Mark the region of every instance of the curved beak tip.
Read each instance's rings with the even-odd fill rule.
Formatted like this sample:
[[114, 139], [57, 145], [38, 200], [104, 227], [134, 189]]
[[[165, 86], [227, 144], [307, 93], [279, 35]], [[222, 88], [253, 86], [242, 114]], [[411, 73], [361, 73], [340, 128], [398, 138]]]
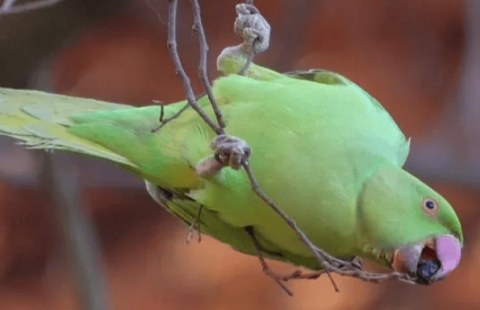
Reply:
[[437, 255], [442, 265], [442, 270], [445, 274], [449, 272], [457, 267], [460, 261], [461, 257], [461, 250], [462, 248], [460, 243], [457, 239], [452, 236], [448, 235], [441, 235], [436, 238], [436, 247]]

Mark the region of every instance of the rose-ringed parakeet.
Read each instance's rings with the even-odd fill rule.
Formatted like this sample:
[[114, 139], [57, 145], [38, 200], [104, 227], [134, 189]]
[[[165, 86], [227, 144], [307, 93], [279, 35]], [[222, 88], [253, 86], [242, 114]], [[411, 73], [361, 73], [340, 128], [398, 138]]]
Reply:
[[[238, 74], [245, 62], [245, 55], [227, 49], [219, 58], [218, 66], [226, 74], [213, 83], [213, 92], [224, 116], [228, 134], [242, 139], [219, 136], [190, 108], [155, 132], [160, 110], [158, 106], [139, 107], [32, 91], [0, 89], [0, 133], [22, 141], [33, 148], [62, 150], [81, 153], [111, 161], [146, 180], [148, 193], [171, 213], [190, 225], [195, 221], [200, 207], [199, 225], [202, 231], [242, 252], [255, 255], [256, 251], [251, 238], [253, 234], [265, 256], [314, 269], [322, 268], [311, 252], [299, 239], [295, 232], [252, 191], [248, 177], [244, 170], [224, 165], [236, 163], [229, 154], [224, 162], [217, 156], [212, 158], [211, 140], [217, 150], [222, 152], [240, 146], [246, 152], [251, 149], [250, 165], [263, 189], [298, 225], [318, 247], [339, 258], [363, 257], [416, 277], [418, 283], [431, 283], [443, 278], [459, 264], [463, 239], [461, 225], [452, 207], [442, 196], [402, 168], [409, 151], [409, 142], [381, 104], [360, 87], [340, 74], [319, 70], [282, 74], [254, 64], [250, 65], [244, 76]], [[184, 106], [185, 101], [164, 106], [164, 118], [172, 116]], [[213, 118], [213, 113], [208, 98], [204, 96], [199, 99], [199, 105]], [[216, 160], [221, 168], [211, 166]]]

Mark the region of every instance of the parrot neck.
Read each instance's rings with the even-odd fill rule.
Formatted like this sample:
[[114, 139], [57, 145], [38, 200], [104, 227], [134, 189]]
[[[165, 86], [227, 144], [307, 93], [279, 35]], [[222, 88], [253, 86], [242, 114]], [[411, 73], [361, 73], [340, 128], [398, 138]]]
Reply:
[[388, 240], [392, 240], [392, 227], [397, 226], [397, 214], [405, 211], [399, 203], [398, 195], [404, 193], [403, 185], [409, 180], [409, 174], [400, 167], [391, 163], [384, 163], [375, 170], [370, 176], [365, 179], [357, 201], [357, 216], [358, 222], [356, 243], [356, 247], [358, 254], [371, 259], [383, 265], [390, 266], [395, 245], [388, 244]]

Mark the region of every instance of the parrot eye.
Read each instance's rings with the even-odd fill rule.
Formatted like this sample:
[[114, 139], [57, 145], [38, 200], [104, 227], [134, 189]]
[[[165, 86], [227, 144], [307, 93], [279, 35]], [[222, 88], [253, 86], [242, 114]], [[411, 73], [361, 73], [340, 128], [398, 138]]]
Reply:
[[438, 212], [438, 206], [435, 200], [431, 198], [424, 198], [422, 201], [422, 206], [425, 212], [430, 215], [436, 215]]

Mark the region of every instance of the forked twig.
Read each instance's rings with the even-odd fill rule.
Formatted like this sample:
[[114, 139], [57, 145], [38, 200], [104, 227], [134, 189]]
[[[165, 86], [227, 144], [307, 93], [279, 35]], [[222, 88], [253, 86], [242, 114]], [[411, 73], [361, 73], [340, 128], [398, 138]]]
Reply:
[[186, 73], [182, 65], [178, 52], [177, 44], [176, 39], [176, 26], [177, 6], [178, 0], [169, 0], [169, 6], [168, 13], [169, 17], [168, 24], [168, 36], [167, 43], [174, 65], [177, 74], [181, 77], [186, 95], [188, 101], [190, 105], [211, 128], [218, 134], [223, 134], [224, 132], [223, 128], [214, 123], [214, 121], [201, 109], [196, 100], [194, 94], [189, 78]]
[[[159, 119], [160, 125], [150, 131], [154, 133], [158, 131], [164, 126], [171, 121], [177, 118], [186, 110], [191, 106], [189, 102], [188, 102], [179, 110], [171, 116], [167, 118], [164, 118], [164, 111], [165, 107], [163, 103], [160, 101], [154, 100], [153, 103], [156, 103], [160, 105], [160, 115]], [[194, 99], [197, 101], [207, 93], [203, 92], [203, 93], [199, 95]]]
[[[344, 265], [349, 263], [339, 260], [319, 249], [313, 244], [293, 220], [263, 192], [255, 178], [247, 162], [242, 162], [242, 165], [246, 171], [252, 184], [252, 188], [256, 194], [278, 213], [282, 216], [289, 226], [293, 228], [299, 236], [302, 241], [308, 246], [317, 258], [320, 264], [327, 272], [334, 286], [336, 291], [339, 291], [330, 274], [331, 264], [335, 263]], [[176, 40], [176, 22], [177, 0], [169, 0], [168, 44], [174, 63], [176, 69], [182, 79], [189, 104], [193, 107], [212, 129], [218, 134], [223, 128], [216, 125], [197, 104], [196, 100], [191, 100], [193, 96], [193, 91], [189, 79], [184, 70], [178, 55]], [[200, 48], [203, 52], [200, 58], [200, 76], [206, 76], [206, 71], [202, 69], [206, 68], [206, 55], [207, 47], [204, 46], [206, 43], [200, 16], [200, 9], [197, 0], [191, 0], [192, 8], [194, 12], [194, 16], [200, 39], [199, 43], [202, 47]], [[206, 91], [211, 93], [211, 87], [208, 78], [201, 80], [204, 84]], [[213, 107], [216, 107], [216, 100], [211, 101]], [[249, 59], [251, 63], [253, 57], [253, 52]], [[245, 71], [248, 65], [248, 61], [244, 68]], [[221, 112], [217, 105], [220, 116]], [[223, 116], [218, 119], [222, 120]]]

